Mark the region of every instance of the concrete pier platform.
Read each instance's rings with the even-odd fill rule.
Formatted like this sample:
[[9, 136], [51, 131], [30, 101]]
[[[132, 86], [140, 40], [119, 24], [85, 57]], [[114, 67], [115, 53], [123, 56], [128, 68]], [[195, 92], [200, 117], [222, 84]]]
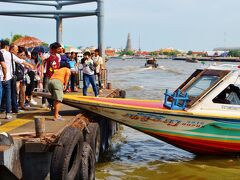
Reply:
[[[60, 145], [56, 142], [65, 128], [70, 126], [80, 128], [82, 131], [89, 123], [94, 121], [85, 111], [62, 104], [60, 114], [63, 116], [64, 120], [58, 121], [53, 121], [53, 112], [45, 108], [46, 109], [40, 107], [41, 98], [35, 97], [35, 100], [39, 101], [39, 106], [32, 107], [22, 113], [14, 114], [13, 119], [9, 120], [4, 119], [5, 114], [0, 114], [0, 123], [1, 121], [0, 130], [0, 175], [1, 179], [50, 179], [50, 174], [51, 158], [55, 147]], [[34, 117], [43, 117], [45, 120], [45, 132], [43, 137], [36, 137]], [[120, 90], [112, 90], [104, 89], [100, 94], [101, 97], [119, 97]], [[81, 92], [76, 92], [72, 93], [68, 93], [65, 95], [74, 97], [81, 95]], [[10, 141], [9, 139], [12, 139], [12, 143], [7, 145], [3, 143]], [[69, 137], [69, 141], [71, 142], [71, 137]], [[92, 95], [91, 91], [88, 95]], [[99, 117], [96, 119], [100, 119], [103, 117]]]

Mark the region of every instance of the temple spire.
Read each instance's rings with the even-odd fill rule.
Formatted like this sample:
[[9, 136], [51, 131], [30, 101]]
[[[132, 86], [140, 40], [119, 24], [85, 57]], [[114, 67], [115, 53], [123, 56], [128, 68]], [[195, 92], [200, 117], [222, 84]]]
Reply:
[[127, 43], [126, 46], [125, 51], [131, 51], [132, 49], [131, 42], [130, 33], [128, 33]]

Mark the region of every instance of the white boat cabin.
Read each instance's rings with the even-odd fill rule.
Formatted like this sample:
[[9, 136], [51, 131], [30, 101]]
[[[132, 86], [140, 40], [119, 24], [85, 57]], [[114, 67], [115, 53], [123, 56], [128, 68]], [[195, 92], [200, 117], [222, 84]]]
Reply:
[[240, 116], [240, 67], [236, 65], [224, 64], [223, 65], [211, 66], [205, 69], [199, 69], [194, 72], [179, 88], [182, 94], [187, 93], [189, 99], [186, 106], [185, 110], [192, 113], [197, 114], [206, 114], [230, 116]]

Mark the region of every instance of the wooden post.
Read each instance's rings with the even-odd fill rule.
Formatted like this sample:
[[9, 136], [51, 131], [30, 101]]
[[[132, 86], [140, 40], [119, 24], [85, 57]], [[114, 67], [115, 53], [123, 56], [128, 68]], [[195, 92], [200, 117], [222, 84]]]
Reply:
[[112, 84], [111, 83], [107, 83], [107, 89], [112, 89]]
[[36, 137], [39, 137], [37, 138], [44, 136], [45, 134], [45, 118], [40, 116], [36, 116], [34, 117], [35, 127]]

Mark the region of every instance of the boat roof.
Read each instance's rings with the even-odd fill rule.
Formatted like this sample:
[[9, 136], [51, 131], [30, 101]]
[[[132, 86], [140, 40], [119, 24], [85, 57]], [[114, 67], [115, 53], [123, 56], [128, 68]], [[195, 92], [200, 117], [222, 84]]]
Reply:
[[218, 65], [214, 64], [216, 65], [212, 65], [206, 68], [206, 69], [221, 70], [235, 71], [239, 71], [240, 69], [240, 65], [228, 64], [222, 64]]

